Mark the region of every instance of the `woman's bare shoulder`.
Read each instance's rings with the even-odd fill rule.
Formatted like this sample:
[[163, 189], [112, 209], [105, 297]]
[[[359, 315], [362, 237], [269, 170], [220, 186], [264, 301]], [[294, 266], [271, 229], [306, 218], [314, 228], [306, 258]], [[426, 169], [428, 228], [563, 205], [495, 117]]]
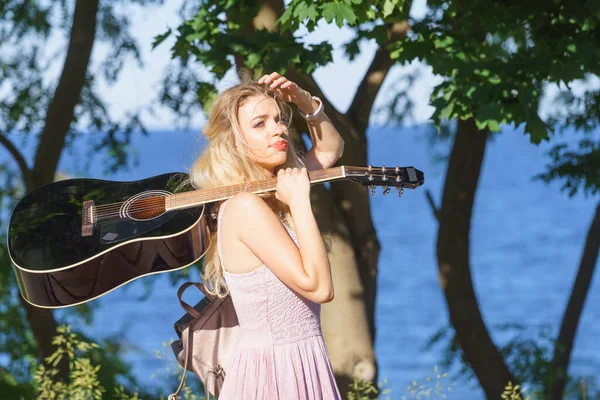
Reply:
[[270, 209], [264, 200], [257, 195], [253, 193], [245, 192], [240, 192], [229, 199], [227, 203], [227, 207], [232, 210], [246, 212], [250, 211], [259, 212], [263, 212]]
[[233, 196], [227, 203], [228, 217], [236, 220], [236, 226], [240, 229], [252, 228], [252, 225], [261, 224], [269, 225], [279, 223], [279, 219], [275, 213], [262, 198], [255, 194], [246, 192], [242, 192]]

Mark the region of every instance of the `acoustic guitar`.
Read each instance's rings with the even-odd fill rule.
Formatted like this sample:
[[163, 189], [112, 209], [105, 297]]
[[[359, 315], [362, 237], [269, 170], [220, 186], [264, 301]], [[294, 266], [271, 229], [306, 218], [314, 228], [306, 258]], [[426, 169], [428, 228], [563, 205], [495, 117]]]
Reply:
[[[33, 191], [20, 200], [11, 214], [8, 231], [8, 250], [21, 294], [27, 302], [39, 307], [54, 308], [73, 306], [92, 300], [142, 276], [182, 269], [200, 260], [209, 246], [210, 218], [209, 207], [240, 192], [265, 193], [276, 190], [276, 178], [216, 188], [180, 191], [181, 183], [188, 176], [183, 173], [167, 173], [139, 181], [121, 182], [93, 179], [72, 179], [55, 182]], [[414, 189], [424, 183], [424, 173], [412, 167], [359, 167], [342, 166], [309, 172], [310, 184], [347, 179], [368, 186], [374, 195], [376, 186], [381, 186], [386, 196], [394, 186], [400, 196], [405, 188]]]

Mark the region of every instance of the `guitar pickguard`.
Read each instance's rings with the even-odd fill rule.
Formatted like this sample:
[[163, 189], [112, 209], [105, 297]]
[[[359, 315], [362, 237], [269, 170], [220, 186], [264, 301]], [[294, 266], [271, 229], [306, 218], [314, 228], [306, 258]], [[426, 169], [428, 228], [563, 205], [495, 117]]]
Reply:
[[99, 236], [101, 243], [108, 244], [117, 243], [126, 240], [130, 240], [140, 236], [156, 228], [170, 220], [178, 212], [169, 212], [150, 220], [141, 221], [127, 220], [119, 220], [115, 221], [99, 222], [95, 229], [99, 229]]

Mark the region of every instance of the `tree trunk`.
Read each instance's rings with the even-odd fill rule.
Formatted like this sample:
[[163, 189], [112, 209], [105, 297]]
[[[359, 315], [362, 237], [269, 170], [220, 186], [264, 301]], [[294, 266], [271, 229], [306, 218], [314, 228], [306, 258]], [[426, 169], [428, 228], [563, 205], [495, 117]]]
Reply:
[[65, 142], [66, 137], [74, 118], [74, 110], [80, 98], [81, 92], [84, 84], [94, 42], [98, 7], [98, 0], [76, 0], [69, 44], [63, 69], [53, 98], [49, 106], [44, 125], [38, 146], [32, 171], [34, 188], [53, 182], [57, 167]]
[[311, 194], [314, 213], [325, 240], [331, 247], [329, 257], [335, 289], [335, 297], [333, 301], [322, 306], [322, 328], [328, 351], [339, 388], [343, 398], [347, 398], [350, 383], [356, 378], [365, 381], [371, 381], [375, 379], [377, 371], [373, 346], [371, 336], [368, 328], [364, 297], [364, 290], [360, 277], [355, 252], [351, 244], [348, 227], [337, 204], [335, 204], [330, 192], [323, 185], [314, 185], [311, 190]]
[[477, 130], [474, 120], [470, 119], [466, 121], [459, 121], [455, 140], [449, 160], [447, 173], [444, 186], [442, 203], [439, 212], [439, 227], [437, 241], [437, 253], [440, 283], [447, 301], [451, 322], [455, 329], [457, 337], [466, 359], [471, 366], [488, 399], [499, 399], [509, 381], [516, 383], [499, 352], [490, 337], [480, 312], [473, 287], [470, 270], [469, 236], [472, 210], [487, 139], [487, 132]]
[[[79, 100], [82, 88], [85, 82], [85, 78], [93, 44], [95, 37], [96, 17], [98, 9], [98, 0], [78, 0], [75, 7], [69, 44], [64, 66], [53, 98], [49, 107], [35, 158], [30, 185], [26, 187], [28, 192], [46, 184], [53, 182], [59, 159], [65, 143], [65, 139], [74, 118], [74, 109]], [[51, 340], [56, 333], [57, 323], [51, 310], [33, 306], [19, 296], [20, 300], [26, 311], [27, 319], [37, 345], [38, 355], [41, 363], [56, 350]], [[64, 380], [68, 379], [68, 359], [65, 357], [59, 367], [58, 379]]]
[[570, 298], [564, 313], [559, 334], [549, 372], [549, 376], [547, 380], [546, 399], [561, 400], [566, 386], [567, 371], [580, 318], [593, 276], [600, 248], [600, 203], [599, 203], [587, 236], [577, 275], [573, 285]]

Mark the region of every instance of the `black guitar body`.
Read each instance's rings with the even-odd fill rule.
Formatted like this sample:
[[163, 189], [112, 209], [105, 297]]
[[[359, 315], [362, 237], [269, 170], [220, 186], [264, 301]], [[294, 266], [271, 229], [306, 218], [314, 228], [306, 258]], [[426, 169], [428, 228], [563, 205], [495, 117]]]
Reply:
[[[165, 212], [148, 219], [119, 218], [123, 210], [118, 206], [139, 193], [161, 194], [172, 193], [187, 175], [180, 173], [169, 173], [134, 182], [116, 182], [92, 179], [75, 179], [60, 181], [40, 188], [30, 193], [19, 202], [11, 216], [8, 233], [8, 250], [22, 295], [31, 304], [41, 307], [53, 308], [71, 306], [92, 300], [132, 280], [146, 275], [170, 271], [186, 267], [201, 259], [208, 246], [208, 231], [203, 206]], [[91, 201], [110, 218], [99, 219], [87, 236], [82, 234], [84, 201]]]

